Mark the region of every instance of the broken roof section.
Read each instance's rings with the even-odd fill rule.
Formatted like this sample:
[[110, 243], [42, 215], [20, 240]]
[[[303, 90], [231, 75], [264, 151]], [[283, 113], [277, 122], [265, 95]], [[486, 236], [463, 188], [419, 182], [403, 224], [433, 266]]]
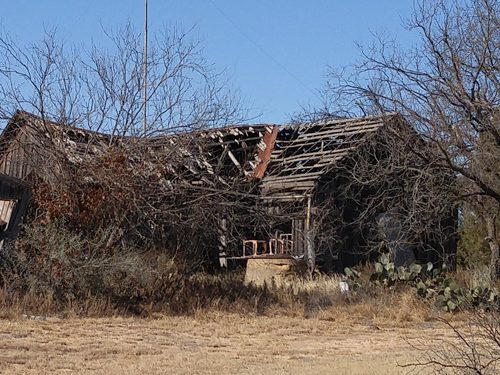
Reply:
[[[41, 157], [50, 149], [49, 145], [55, 145], [70, 163], [77, 164], [86, 158], [96, 157], [109, 147], [130, 142], [143, 142], [149, 152], [154, 153], [161, 149], [166, 157], [157, 157], [157, 162], [170, 171], [171, 178], [180, 177], [183, 182], [198, 185], [207, 183], [210, 174], [227, 185], [233, 180], [260, 182], [262, 200], [270, 201], [300, 201], [313, 192], [320, 177], [331, 171], [351, 151], [358, 147], [369, 136], [400, 117], [395, 114], [349, 119], [331, 119], [304, 124], [280, 126], [263, 124], [255, 125], [231, 126], [215, 129], [208, 129], [150, 138], [117, 137], [52, 122], [23, 111], [17, 111], [0, 137], [0, 172], [23, 179], [30, 173], [29, 153]], [[150, 170], [155, 170], [155, 165], [149, 165]], [[156, 158], [149, 158], [152, 163]]]
[[[4, 130], [0, 138], [0, 172], [22, 179], [26, 178], [40, 161], [50, 156], [46, 153], [57, 152], [69, 163], [77, 165], [84, 161], [97, 157], [112, 146], [142, 145], [149, 154], [168, 155], [168, 158], [162, 157], [156, 158], [159, 163], [168, 164], [163, 167], [195, 184], [201, 184], [207, 176], [216, 174], [223, 168], [227, 169], [218, 176], [239, 177], [246, 181], [262, 178], [270, 159], [278, 129], [273, 125], [254, 125], [232, 126], [149, 138], [119, 137], [78, 128], [69, 125], [56, 123], [24, 111], [16, 111]], [[148, 160], [155, 160], [154, 156]]]
[[261, 189], [262, 199], [267, 200], [292, 201], [303, 199], [313, 192], [320, 177], [332, 170], [338, 162], [345, 158], [349, 152], [358, 147], [369, 135], [373, 134], [386, 125], [394, 121], [397, 115], [392, 113], [387, 115], [348, 119], [324, 120], [307, 124], [285, 126], [279, 129], [266, 174], [262, 180]]
[[267, 168], [275, 142], [278, 131], [278, 127], [274, 125], [260, 125], [233, 126], [217, 129], [208, 129], [197, 132], [200, 137], [209, 139], [212, 141], [209, 146], [222, 149], [223, 151], [232, 162], [248, 180], [257, 180], [263, 177]]
[[67, 125], [61, 125], [44, 119], [27, 112], [18, 110], [12, 117], [3, 131], [0, 140], [0, 172], [20, 179], [25, 180], [37, 166], [47, 165], [39, 161], [52, 157], [51, 152], [57, 151], [60, 156], [64, 156], [70, 163], [77, 164], [87, 157], [99, 154], [113, 142], [112, 136], [81, 129]]

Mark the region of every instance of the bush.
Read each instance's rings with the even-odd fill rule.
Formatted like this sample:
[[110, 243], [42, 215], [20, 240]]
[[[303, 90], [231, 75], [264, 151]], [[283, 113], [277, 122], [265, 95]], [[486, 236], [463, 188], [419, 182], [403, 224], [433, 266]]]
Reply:
[[4, 247], [0, 261], [3, 287], [12, 293], [29, 294], [49, 297], [62, 304], [94, 297], [109, 299], [114, 305], [129, 308], [167, 299], [177, 290], [186, 272], [169, 253], [154, 251], [142, 251], [130, 248], [109, 249], [97, 238], [89, 238], [70, 231], [59, 224], [47, 224], [43, 225], [35, 224], [25, 227], [22, 235], [14, 245]]
[[[24, 227], [22, 235], [14, 245], [5, 246], [0, 255], [0, 270], [2, 293], [2, 305], [15, 304], [22, 310], [30, 310], [36, 313], [60, 312], [69, 309], [86, 314], [89, 304], [99, 305], [104, 311], [125, 312], [136, 314], [147, 314], [158, 311], [180, 314], [192, 314], [204, 309], [238, 310], [263, 314], [269, 306], [279, 304], [277, 295], [268, 288], [260, 288], [244, 284], [244, 275], [240, 272], [220, 274], [208, 274], [185, 262], [181, 262], [170, 251], [154, 249], [146, 251], [132, 248], [108, 248], [100, 238], [106, 238], [106, 234], [94, 237], [84, 236], [69, 230], [61, 223], [31, 224]], [[94, 307], [93, 314], [100, 315]]]
[[[480, 285], [469, 286], [465, 285], [461, 285], [450, 275], [443, 269], [434, 268], [433, 264], [429, 263], [423, 266], [418, 264], [413, 264], [408, 267], [400, 267], [396, 268], [387, 254], [382, 254], [378, 262], [375, 263], [374, 270], [369, 277], [369, 283], [388, 288], [393, 289], [401, 285], [413, 287], [419, 296], [426, 299], [434, 301], [436, 306], [445, 311], [451, 312], [456, 311], [461, 308], [478, 308], [497, 311], [500, 311], [500, 296], [497, 290], [488, 286]], [[346, 268], [345, 273], [353, 290], [359, 290], [364, 287], [367, 288], [367, 283], [363, 284], [359, 281], [361, 276], [360, 272], [354, 269]]]

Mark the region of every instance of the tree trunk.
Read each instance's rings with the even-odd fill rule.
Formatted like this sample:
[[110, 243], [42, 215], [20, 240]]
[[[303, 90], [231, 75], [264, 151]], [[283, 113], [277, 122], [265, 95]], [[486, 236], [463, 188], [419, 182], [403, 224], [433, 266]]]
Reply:
[[487, 233], [488, 237], [486, 239], [490, 247], [491, 254], [490, 263], [490, 274], [493, 281], [498, 279], [500, 276], [500, 242], [497, 233], [496, 222], [495, 217], [491, 216], [487, 216], [486, 219]]

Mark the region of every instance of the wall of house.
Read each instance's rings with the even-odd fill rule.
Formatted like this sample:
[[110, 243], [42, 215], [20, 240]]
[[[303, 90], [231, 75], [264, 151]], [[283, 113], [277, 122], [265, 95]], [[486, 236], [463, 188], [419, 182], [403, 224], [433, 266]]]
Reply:
[[32, 137], [26, 129], [22, 128], [16, 134], [14, 138], [9, 140], [9, 143], [5, 149], [4, 153], [0, 157], [0, 173], [2, 173], [20, 179], [25, 179], [32, 169], [34, 152]]

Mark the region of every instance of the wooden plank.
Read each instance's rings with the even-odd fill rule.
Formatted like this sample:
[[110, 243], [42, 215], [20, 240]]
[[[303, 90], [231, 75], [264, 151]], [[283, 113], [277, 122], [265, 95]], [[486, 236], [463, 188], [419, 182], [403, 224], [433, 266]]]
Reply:
[[269, 183], [265, 185], [261, 186], [263, 190], [274, 190], [290, 188], [299, 187], [314, 187], [316, 181], [314, 180], [302, 181], [291, 180], [289, 181], [280, 181]]
[[358, 124], [376, 121], [387, 122], [387, 120], [399, 115], [395, 112], [391, 112], [380, 115], [376, 115], [354, 118], [329, 119], [320, 120], [310, 123], [300, 125], [300, 129], [307, 127], [315, 126], [334, 125], [349, 125], [353, 123], [358, 123]]
[[306, 149], [319, 148], [323, 151], [333, 150], [351, 145], [360, 143], [361, 139], [355, 139], [343, 140], [326, 138], [322, 138], [314, 141], [295, 142], [287, 146], [286, 149], [287, 153], [293, 154], [302, 149]]
[[302, 139], [296, 140], [292, 142], [285, 146], [288, 153], [292, 149], [296, 149], [318, 147], [334, 149], [337, 147], [341, 147], [345, 145], [356, 144], [360, 142], [365, 138], [361, 137], [352, 137], [345, 139], [331, 138], [323, 137], [319, 137], [314, 139]]
[[227, 150], [228, 155], [232, 161], [235, 165], [236, 166], [241, 170], [241, 165], [236, 158], [232, 152], [228, 149]]
[[313, 172], [309, 173], [306, 173], [299, 176], [291, 175], [277, 176], [279, 175], [273, 176], [267, 176], [262, 180], [262, 184], [283, 180], [286, 180], [291, 179], [295, 181], [299, 181], [316, 177], [322, 174], [322, 172]]
[[[285, 189], [263, 190], [262, 193], [261, 197], [269, 197], [273, 199], [285, 196], [301, 197], [310, 193], [314, 190], [314, 187], [309, 187], [307, 188], [302, 188], [301, 190], [295, 189]], [[296, 197], [295, 200], [297, 199]]]
[[264, 196], [263, 196], [259, 199], [266, 204], [277, 204], [282, 205], [285, 203], [294, 203], [303, 204], [303, 203], [305, 199], [304, 195], [311, 193], [308, 191], [303, 194], [296, 193], [298, 194], [290, 194], [276, 195], [276, 194]]
[[272, 162], [277, 162], [288, 163], [293, 161], [306, 160], [313, 158], [319, 158], [324, 155], [330, 155], [345, 154], [349, 151], [354, 149], [357, 147], [351, 147], [343, 148], [334, 150], [320, 151], [308, 153], [303, 153], [299, 155], [287, 156], [283, 158], [277, 159], [273, 159]]
[[[385, 125], [383, 123], [377, 122], [378, 123], [373, 123], [341, 128], [336, 127], [323, 131], [319, 131], [308, 133], [301, 133], [294, 141], [301, 139], [309, 139], [307, 140], [325, 138], [334, 135], [349, 135], [375, 131]], [[285, 144], [288, 141], [284, 141]]]
[[328, 167], [332, 165], [337, 161], [342, 159], [341, 155], [340, 157], [336, 157], [329, 159], [321, 159], [317, 162], [316, 163], [311, 165], [305, 166], [288, 167], [280, 171], [277, 175], [281, 175], [283, 173], [288, 172], [292, 172], [296, 170], [307, 170], [317, 168], [323, 168]]
[[300, 133], [296, 138], [287, 140], [280, 140], [279, 143], [287, 145], [293, 143], [300, 141], [304, 141], [308, 140], [329, 138], [332, 136], [355, 135], [353, 134], [367, 133], [375, 131], [384, 126], [382, 123], [375, 123], [377, 124], [366, 125], [348, 128], [331, 128], [327, 130], [321, 131], [312, 131], [308, 133], [306, 132]]
[[254, 141], [259, 141], [263, 138], [259, 136], [255, 136], [257, 137], [239, 138], [237, 138], [233, 140], [228, 140], [217, 142], [213, 142], [208, 144], [208, 146], [228, 145], [231, 144], [239, 144], [243, 141], [247, 142]]

